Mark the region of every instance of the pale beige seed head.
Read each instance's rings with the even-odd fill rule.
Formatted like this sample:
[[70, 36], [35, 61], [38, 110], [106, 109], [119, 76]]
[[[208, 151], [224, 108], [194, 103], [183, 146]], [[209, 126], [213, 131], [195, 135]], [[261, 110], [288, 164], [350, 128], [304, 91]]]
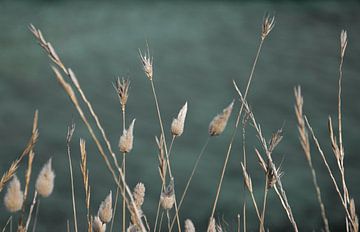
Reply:
[[143, 205], [144, 201], [145, 193], [145, 187], [143, 183], [139, 183], [135, 186], [134, 190], [133, 195], [135, 203], [136, 207], [137, 205], [138, 210], [140, 210], [142, 205]]
[[271, 31], [275, 25], [275, 17], [268, 14], [266, 15], [265, 16], [263, 20], [262, 29], [261, 37], [263, 41], [268, 35]]
[[149, 79], [150, 80], [152, 80], [153, 76], [153, 58], [151, 57], [150, 56], [149, 48], [147, 48], [147, 53], [146, 51], [143, 55], [140, 49], [139, 52], [139, 53], [141, 61], [143, 65], [143, 69], [146, 75]]
[[168, 210], [172, 209], [173, 206], [175, 202], [175, 196], [174, 185], [174, 181], [175, 180], [171, 179], [170, 183], [165, 190], [166, 191], [162, 191], [160, 198], [160, 202], [163, 209]]
[[212, 136], [217, 136], [221, 134], [224, 130], [227, 124], [229, 118], [231, 114], [233, 107], [234, 101], [232, 101], [229, 106], [226, 107], [221, 114], [219, 114], [215, 117], [214, 117], [209, 126], [209, 134]]
[[106, 223], [103, 223], [98, 216], [95, 216], [93, 219], [92, 224], [93, 232], [105, 232], [106, 230]]
[[130, 85], [130, 81], [126, 79], [122, 78], [121, 81], [119, 77], [116, 82], [116, 86], [115, 87], [118, 94], [121, 106], [123, 111], [125, 110], [125, 108], [128, 98], [129, 93], [128, 95]]
[[141, 231], [136, 225], [130, 224], [126, 231], [129, 232], [140, 232]]
[[113, 209], [112, 211], [112, 193], [110, 190], [110, 192], [106, 198], [100, 205], [98, 212], [98, 216], [102, 222], [107, 223], [111, 221]]
[[184, 125], [187, 112], [187, 102], [186, 102], [179, 112], [177, 118], [174, 118], [171, 125], [171, 131], [174, 136], [181, 136], [183, 132], [184, 129]]
[[9, 212], [15, 212], [19, 211], [22, 207], [24, 199], [24, 195], [22, 191], [21, 190], [21, 185], [16, 175], [14, 175], [12, 179], [9, 183], [8, 186], [7, 191], [4, 198], [4, 204], [6, 208]]
[[47, 163], [44, 165], [39, 174], [36, 181], [36, 191], [43, 197], [48, 197], [52, 193], [54, 186], [54, 182], [55, 174], [53, 170], [52, 169], [52, 159], [49, 159]]
[[128, 129], [123, 131], [123, 135], [120, 137], [119, 146], [120, 152], [125, 153], [127, 153], [131, 151], [133, 147], [133, 131], [135, 120], [134, 118]]
[[185, 222], [185, 224], [184, 229], [185, 227], [185, 232], [195, 232], [195, 227], [191, 220], [190, 219], [186, 219]]
[[207, 232], [217, 232], [216, 229], [216, 223], [214, 218], [212, 218], [214, 217], [210, 218], [209, 226], [208, 227]]
[[341, 57], [344, 57], [346, 48], [347, 46], [348, 40], [347, 36], [347, 32], [346, 30], [342, 30], [341, 32], [340, 39], [340, 53]]

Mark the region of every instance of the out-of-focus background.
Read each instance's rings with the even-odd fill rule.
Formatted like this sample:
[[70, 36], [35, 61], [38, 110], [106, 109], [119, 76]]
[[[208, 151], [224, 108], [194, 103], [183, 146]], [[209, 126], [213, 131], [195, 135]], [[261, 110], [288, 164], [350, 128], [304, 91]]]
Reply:
[[[267, 138], [280, 127], [284, 125], [284, 137], [273, 156], [284, 172], [282, 179], [300, 231], [320, 231], [322, 227], [320, 212], [308, 167], [299, 143], [293, 107], [293, 87], [301, 84], [305, 102], [304, 109], [310, 120], [332, 166], [336, 170], [327, 129], [327, 116], [337, 117], [337, 89], [339, 58], [339, 36], [342, 29], [348, 30], [349, 40], [344, 66], [343, 95], [343, 111], [346, 176], [351, 195], [359, 205], [360, 189], [358, 183], [360, 160], [359, 156], [360, 114], [359, 102], [360, 2], [343, 1], [331, 2], [283, 1], [279, 2], [251, 1], [153, 1], [137, 1], [129, 3], [114, 1], [1, 1], [0, 6], [0, 141], [1, 146], [0, 173], [4, 172], [25, 146], [30, 134], [34, 110], [39, 109], [40, 140], [36, 146], [30, 198], [32, 196], [35, 179], [42, 165], [51, 157], [56, 174], [54, 193], [49, 198], [41, 199], [37, 231], [65, 231], [67, 219], [73, 224], [69, 171], [65, 140], [67, 128], [73, 121], [77, 124], [72, 144], [72, 151], [79, 229], [83, 232], [86, 226], [84, 195], [79, 165], [79, 138], [87, 139], [91, 192], [91, 213], [96, 214], [99, 204], [111, 190], [116, 191], [114, 183], [80, 118], [51, 71], [49, 59], [38, 45], [27, 27], [31, 23], [41, 29], [46, 39], [52, 43], [64, 63], [73, 69], [105, 128], [115, 150], [122, 131], [120, 109], [113, 83], [119, 75], [130, 78], [131, 85], [126, 118], [127, 124], [136, 117], [134, 149], [127, 157], [127, 182], [132, 187], [140, 181], [146, 185], [146, 197], [143, 209], [152, 227], [154, 223], [161, 182], [158, 173], [157, 149], [154, 136], [159, 135], [159, 127], [150, 85], [142, 70], [137, 49], [145, 49], [147, 40], [154, 59], [154, 78], [166, 131], [183, 103], [188, 100], [189, 109], [184, 134], [175, 141], [171, 156], [178, 197], [182, 193], [194, 162], [207, 137], [208, 124], [236, 95], [232, 85], [233, 78], [244, 90], [258, 46], [262, 20], [265, 12], [276, 13], [276, 25], [264, 45], [250, 90], [248, 100]], [[225, 133], [211, 140], [197, 171], [180, 214], [182, 221], [190, 217], [199, 231], [204, 231], [210, 213], [226, 151], [235, 121], [235, 115], [232, 115]], [[244, 191], [240, 163], [242, 159], [241, 139], [238, 135], [232, 152], [215, 216], [227, 231], [235, 231], [237, 214], [241, 214]], [[313, 161], [317, 171], [331, 229], [335, 231], [344, 231], [344, 213], [331, 181], [316, 149], [312, 146]], [[246, 139], [249, 168], [258, 205], [262, 203], [264, 177], [253, 152], [255, 147], [260, 148], [252, 127], [248, 126]], [[291, 227], [276, 195], [271, 190], [266, 215], [266, 227], [273, 231], [290, 231]], [[258, 225], [253, 206], [248, 202], [248, 230], [256, 230]], [[0, 229], [10, 215], [0, 203]], [[26, 165], [22, 164], [17, 174], [23, 184]], [[114, 230], [119, 231], [121, 215], [117, 214]], [[237, 101], [234, 112], [240, 109]], [[0, 193], [1, 202], [6, 191]]]

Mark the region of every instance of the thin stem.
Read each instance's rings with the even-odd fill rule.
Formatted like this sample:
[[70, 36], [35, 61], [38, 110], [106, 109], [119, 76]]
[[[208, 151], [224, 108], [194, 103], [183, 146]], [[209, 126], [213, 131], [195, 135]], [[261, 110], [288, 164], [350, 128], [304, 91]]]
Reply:
[[[235, 138], [239, 122], [240, 122], [241, 115], [243, 110], [244, 102], [243, 102], [239, 111], [236, 122], [235, 126], [228, 148], [226, 156], [221, 175], [217, 190], [216, 196], [214, 201], [212, 210], [210, 218], [213, 218], [216, 208], [221, 189], [224, 176], [227, 165], [230, 155], [232, 149], [232, 145]], [[244, 96], [244, 99], [246, 99], [251, 82], [252, 82], [253, 76], [255, 69], [261, 50], [264, 40], [265, 39], [261, 39], [257, 52], [251, 71], [246, 88]]]
[[[243, 152], [243, 162], [245, 169], [247, 168], [247, 164], [246, 149], [246, 135], [245, 124], [244, 122], [242, 130]], [[243, 193], [244, 191], [243, 200], [243, 231], [246, 232], [246, 205], [247, 195], [245, 189], [246, 189], [245, 182], [243, 185]]]
[[158, 231], [161, 232], [163, 219], [164, 213], [165, 212], [162, 212], [160, 220], [159, 229]]
[[36, 230], [37, 223], [39, 210], [40, 204], [40, 199], [38, 199], [36, 208], [35, 212], [35, 216], [33, 225], [32, 232], [35, 232]]
[[12, 216], [10, 216], [5, 225], [3, 229], [2, 228], [2, 232], [5, 232], [5, 230], [7, 226], [12, 220]]
[[256, 213], [259, 221], [261, 224], [261, 215], [260, 215], [258, 207], [254, 196], [253, 192], [250, 192], [250, 193], [254, 207], [255, 207]]
[[168, 231], [171, 231], [170, 227], [171, 225], [170, 224], [171, 218], [170, 220], [169, 210], [166, 210], [166, 213], [168, 221]]
[[[185, 188], [181, 196], [180, 202], [179, 203], [178, 209], [179, 211], [181, 207], [184, 199], [186, 195], [186, 194], [191, 182], [196, 170], [202, 156], [203, 155], [206, 148], [209, 142], [210, 138], [211, 137], [207, 137], [206, 141], [201, 150], [198, 156], [191, 173], [190, 177], [189, 177]], [[170, 228], [172, 229], [174, 224], [174, 219], [173, 221]]]
[[238, 214], [237, 217], [237, 232], [240, 232], [240, 227], [241, 229], [240, 224], [240, 214]]
[[[122, 210], [122, 215], [123, 213], [122, 219], [122, 223], [123, 221], [122, 226], [123, 232], [126, 232], [126, 205], [125, 198], [123, 198], [122, 207], [123, 205]], [[126, 156], [124, 152], [123, 157], [123, 163], [122, 167], [124, 175], [124, 180], [126, 177]], [[123, 192], [123, 196], [125, 193], [125, 192]], [[124, 191], [124, 189], [122, 190]]]
[[154, 232], [156, 232], [156, 231], [158, 220], [160, 209], [160, 207], [161, 203], [159, 199], [158, 203], [156, 217], [154, 229]]
[[70, 145], [70, 141], [72, 136], [68, 134], [67, 147], [67, 152], [69, 164], [70, 174], [71, 187], [72, 201], [73, 212], [74, 222], [74, 228], [75, 232], [79, 231], [78, 230], [76, 210], [75, 198], [74, 187], [73, 171], [72, 167], [71, 152]]
[[30, 223], [33, 210], [36, 203], [37, 197], [37, 192], [35, 189], [33, 200], [30, 208], [29, 213], [26, 224], [25, 229], [25, 231], [28, 231], [28, 228]]
[[264, 222], [265, 212], [267, 200], [268, 190], [268, 179], [266, 176], [266, 180], [264, 192], [263, 207], [261, 217], [260, 227], [259, 230], [260, 232], [265, 231], [264, 228]]
[[[159, 105], [156, 92], [155, 89], [153, 80], [151, 79], [150, 81], [153, 94], [155, 102], [156, 108], [160, 126], [161, 132], [163, 136], [164, 141], [164, 145], [167, 162], [168, 169], [170, 177], [171, 178], [173, 178], [172, 171], [171, 173], [171, 168], [170, 164], [169, 155], [167, 147], [166, 138], [164, 131]], [[180, 219], [179, 219], [177, 203], [176, 198], [176, 193], [175, 196], [175, 202], [176, 218], [178, 227], [178, 231], [181, 232]]]

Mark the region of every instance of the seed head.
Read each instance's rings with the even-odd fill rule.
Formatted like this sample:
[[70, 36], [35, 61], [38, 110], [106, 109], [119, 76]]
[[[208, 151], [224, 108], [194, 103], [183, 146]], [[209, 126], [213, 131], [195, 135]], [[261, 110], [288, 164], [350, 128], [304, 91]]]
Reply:
[[21, 190], [21, 185], [16, 175], [14, 175], [12, 179], [9, 183], [4, 199], [4, 204], [6, 208], [9, 212], [15, 212], [19, 211], [22, 207], [24, 199], [24, 195], [22, 191]]
[[112, 215], [112, 193], [111, 190], [109, 194], [106, 198], [100, 205], [98, 212], [98, 216], [103, 223], [107, 223], [111, 221]]
[[185, 232], [195, 232], [195, 228], [194, 225], [190, 219], [186, 219], [185, 222], [185, 227], [184, 225], [185, 229]]
[[215, 117], [214, 117], [209, 126], [209, 134], [212, 136], [217, 136], [221, 134], [224, 130], [227, 124], [229, 118], [231, 114], [233, 107], [234, 101], [232, 101], [229, 106], [225, 108], [221, 114], [219, 114]]
[[126, 104], [128, 99], [128, 94], [130, 83], [130, 81], [123, 78], [122, 77], [121, 81], [119, 77], [116, 82], [116, 86], [115, 87], [119, 97], [120, 102], [122, 109], [123, 112], [125, 109]]
[[94, 232], [105, 232], [106, 230], [106, 223], [103, 223], [98, 216], [95, 216], [93, 219], [92, 223], [92, 227]]
[[123, 131], [123, 135], [120, 137], [119, 146], [120, 152], [125, 153], [127, 153], [131, 151], [133, 147], [133, 131], [135, 120], [134, 118], [128, 129]]
[[146, 51], [143, 55], [142, 53], [140, 49], [139, 48], [139, 53], [142, 64], [143, 65], [143, 69], [146, 75], [149, 79], [150, 80], [152, 80], [153, 76], [153, 59], [154, 58], [150, 57], [149, 47], [147, 45], [147, 53]]
[[175, 202], [175, 196], [174, 185], [174, 181], [175, 180], [171, 179], [170, 183], [165, 190], [161, 193], [160, 200], [161, 206], [166, 210], [170, 210], [173, 206]]
[[139, 230], [139, 229], [136, 225], [130, 224], [126, 231], [129, 232], [139, 232], [142, 230]]
[[268, 14], [266, 14], [263, 20], [262, 29], [261, 37], [263, 41], [266, 38], [273, 28], [275, 24], [275, 17]]
[[174, 136], [181, 136], [183, 132], [184, 129], [184, 125], [187, 112], [187, 102], [186, 102], [179, 112], [177, 118], [174, 118], [171, 125], [171, 131]]
[[43, 197], [48, 197], [52, 193], [54, 186], [54, 182], [55, 174], [53, 170], [52, 169], [52, 159], [49, 159], [47, 163], [44, 165], [39, 174], [36, 181], [36, 191]]

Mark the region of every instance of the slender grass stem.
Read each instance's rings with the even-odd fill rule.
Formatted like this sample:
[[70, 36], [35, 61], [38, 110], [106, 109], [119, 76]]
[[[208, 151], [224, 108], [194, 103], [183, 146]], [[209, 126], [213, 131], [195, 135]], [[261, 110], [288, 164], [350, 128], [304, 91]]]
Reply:
[[36, 190], [35, 190], [33, 199], [32, 203], [30, 207], [29, 214], [26, 222], [25, 231], [29, 231], [28, 230], [30, 223], [33, 210], [37, 200], [37, 196], [38, 194]]
[[268, 178], [266, 177], [264, 192], [263, 205], [261, 217], [260, 226], [259, 230], [260, 232], [264, 232], [265, 231], [264, 226], [265, 211], [266, 207], [268, 191]]
[[[217, 204], [221, 189], [223, 180], [227, 166], [230, 155], [232, 148], [233, 142], [235, 138], [243, 109], [244, 105], [244, 102], [243, 102], [238, 113], [233, 133], [231, 137], [223, 167], [217, 189], [216, 197], [215, 198], [212, 209], [210, 218], [213, 218], [217, 205]], [[248, 94], [249, 88], [253, 78], [253, 76], [258, 59], [259, 58], [264, 39], [261, 39], [258, 48], [252, 67], [250, 75], [247, 84], [244, 96], [245, 100]]]
[[37, 204], [35, 212], [35, 216], [33, 225], [32, 232], [35, 232], [36, 230], [37, 223], [39, 210], [40, 204], [40, 199], [38, 199], [37, 202]]
[[[158, 118], [162, 135], [163, 135], [165, 152], [167, 161], [167, 165], [170, 177], [171, 178], [173, 178], [169, 157], [168, 149], [167, 148], [166, 137], [164, 132], [163, 123], [161, 116], [160, 109], [154, 84], [153, 80], [151, 79], [150, 81], [153, 94], [155, 102]], [[178, 227], [178, 231], [181, 232], [180, 219], [179, 219], [177, 203], [176, 198], [176, 193], [175, 196], [175, 202], [176, 218]]]
[[12, 221], [12, 216], [10, 216], [7, 221], [5, 225], [2, 230], [2, 232], [5, 232], [5, 230], [10, 222]]
[[[206, 141], [201, 150], [198, 156], [191, 173], [190, 177], [189, 177], [185, 188], [181, 196], [181, 197], [179, 204], [178, 209], [179, 211], [181, 207], [184, 199], [186, 195], [186, 194], [191, 182], [196, 170], [201, 158], [205, 151], [211, 137], [209, 137], [211, 136], [207, 137]], [[173, 222], [172, 221], [170, 229], [172, 229], [174, 224], [174, 219]]]

